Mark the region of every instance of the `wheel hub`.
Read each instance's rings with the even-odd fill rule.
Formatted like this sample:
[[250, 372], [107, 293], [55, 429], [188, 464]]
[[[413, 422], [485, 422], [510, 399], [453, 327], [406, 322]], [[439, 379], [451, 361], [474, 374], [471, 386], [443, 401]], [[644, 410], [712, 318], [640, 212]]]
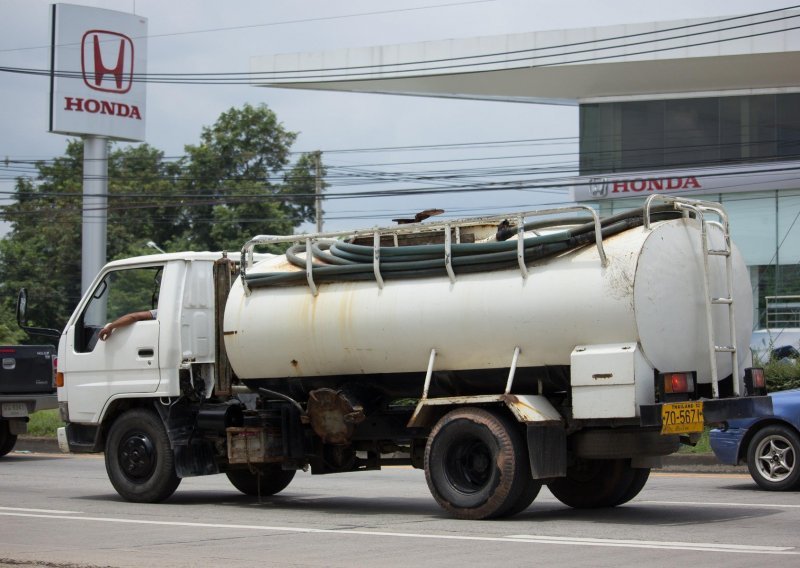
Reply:
[[120, 447], [119, 454], [119, 462], [122, 470], [128, 478], [134, 481], [142, 481], [147, 479], [153, 471], [155, 464], [155, 451], [153, 443], [148, 436], [142, 433], [133, 433], [126, 438]]
[[460, 491], [467, 494], [477, 492], [487, 484], [492, 474], [491, 462], [492, 462], [490, 449], [481, 440], [473, 439], [456, 445], [449, 453], [446, 462], [446, 473], [452, 484]]

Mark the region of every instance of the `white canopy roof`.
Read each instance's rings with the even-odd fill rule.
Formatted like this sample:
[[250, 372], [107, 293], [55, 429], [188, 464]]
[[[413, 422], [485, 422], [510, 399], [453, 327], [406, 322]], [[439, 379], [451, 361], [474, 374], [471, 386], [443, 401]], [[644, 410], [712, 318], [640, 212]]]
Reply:
[[753, 94], [800, 91], [800, 45], [799, 10], [784, 10], [756, 16], [698, 19], [540, 32], [304, 53], [269, 55], [251, 58], [251, 71], [258, 74], [252, 81], [256, 86], [560, 104], [601, 101]]

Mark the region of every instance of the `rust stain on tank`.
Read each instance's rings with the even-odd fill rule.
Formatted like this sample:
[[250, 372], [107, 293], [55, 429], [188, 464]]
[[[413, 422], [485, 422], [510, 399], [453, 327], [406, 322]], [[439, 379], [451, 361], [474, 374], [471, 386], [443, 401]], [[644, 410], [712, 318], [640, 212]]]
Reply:
[[337, 325], [339, 329], [340, 337], [344, 338], [348, 338], [353, 318], [352, 312], [354, 293], [354, 287], [351, 283], [343, 287], [338, 309]]

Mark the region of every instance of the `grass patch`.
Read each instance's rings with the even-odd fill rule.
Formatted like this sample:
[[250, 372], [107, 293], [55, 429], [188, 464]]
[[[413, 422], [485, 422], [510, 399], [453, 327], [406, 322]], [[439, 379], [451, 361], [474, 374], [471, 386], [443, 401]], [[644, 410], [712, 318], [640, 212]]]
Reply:
[[705, 428], [698, 442], [695, 446], [683, 445], [680, 446], [679, 453], [688, 454], [710, 453], [712, 452], [709, 441], [709, 428]]
[[32, 413], [29, 418], [27, 436], [36, 437], [56, 437], [56, 432], [57, 428], [64, 426], [64, 422], [60, 418], [58, 409], [52, 409], [50, 410], [44, 410]]

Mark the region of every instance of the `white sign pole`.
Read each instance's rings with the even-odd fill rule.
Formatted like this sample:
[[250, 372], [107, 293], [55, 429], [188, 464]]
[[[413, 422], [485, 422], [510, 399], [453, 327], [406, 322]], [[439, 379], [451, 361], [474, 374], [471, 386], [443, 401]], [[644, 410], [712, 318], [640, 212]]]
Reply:
[[108, 177], [108, 139], [100, 136], [86, 136], [83, 140], [84, 146], [83, 179], [82, 251], [82, 294], [88, 290], [94, 278], [106, 262], [106, 248]]
[[50, 132], [84, 136], [82, 248], [82, 292], [86, 291], [106, 261], [108, 182], [108, 140], [142, 141], [145, 137], [146, 97], [145, 82], [135, 81], [135, 76], [144, 76], [146, 72], [146, 50], [147, 20], [139, 16], [109, 10], [57, 3], [52, 9], [53, 31], [51, 82]]

